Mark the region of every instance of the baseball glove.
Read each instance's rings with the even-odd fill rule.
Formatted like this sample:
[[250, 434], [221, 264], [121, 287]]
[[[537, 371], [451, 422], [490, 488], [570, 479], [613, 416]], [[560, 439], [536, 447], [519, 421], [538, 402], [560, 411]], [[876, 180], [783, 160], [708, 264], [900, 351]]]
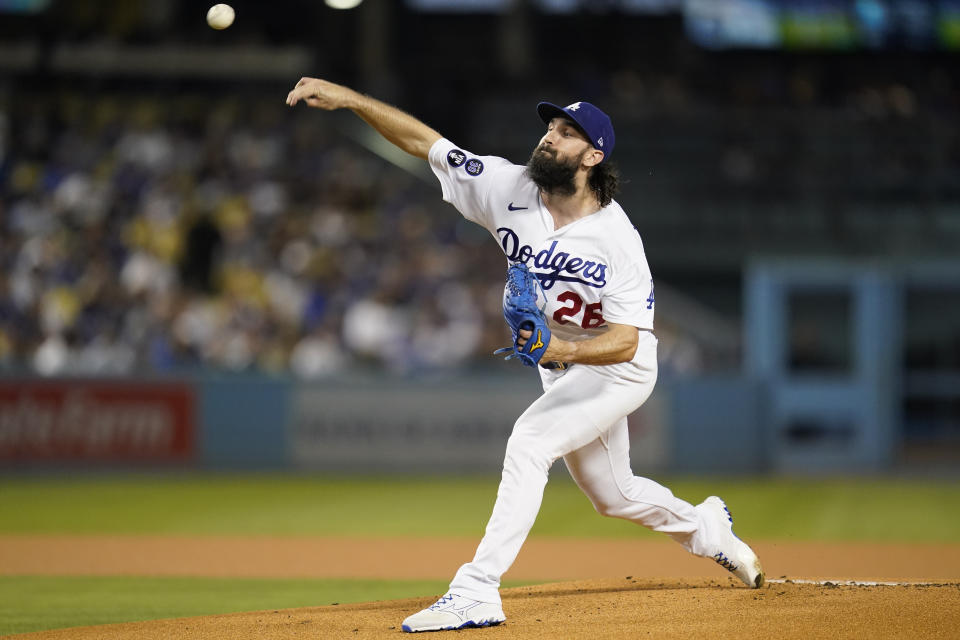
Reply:
[[[505, 359], [519, 358], [524, 365], [534, 367], [539, 363], [551, 340], [551, 332], [541, 306], [537, 305], [539, 284], [537, 277], [523, 264], [518, 263], [510, 266], [507, 271], [506, 289], [503, 301], [503, 315], [512, 332], [514, 345], [497, 350], [495, 354], [510, 353]], [[532, 335], [522, 347], [517, 343], [520, 329], [532, 331]]]

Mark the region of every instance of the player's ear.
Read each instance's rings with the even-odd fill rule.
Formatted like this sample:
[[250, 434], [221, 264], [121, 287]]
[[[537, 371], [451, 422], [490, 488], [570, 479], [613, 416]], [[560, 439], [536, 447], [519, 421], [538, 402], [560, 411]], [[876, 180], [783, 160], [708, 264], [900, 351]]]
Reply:
[[604, 154], [602, 151], [595, 149], [591, 149], [583, 156], [582, 163], [586, 167], [590, 168], [599, 164], [604, 159]]

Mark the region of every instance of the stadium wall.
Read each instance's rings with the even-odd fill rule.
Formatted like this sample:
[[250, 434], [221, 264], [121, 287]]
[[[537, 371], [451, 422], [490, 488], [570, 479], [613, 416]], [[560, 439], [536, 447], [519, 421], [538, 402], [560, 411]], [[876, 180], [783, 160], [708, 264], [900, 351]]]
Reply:
[[[381, 376], [358, 376], [311, 383], [262, 376], [203, 376], [178, 380], [115, 380], [8, 378], [0, 382], [0, 466], [16, 471], [74, 468], [133, 468], [262, 469], [345, 472], [498, 472], [513, 421], [538, 394], [536, 377], [475, 375], [405, 380]], [[759, 392], [751, 382], [735, 380], [662, 381], [648, 403], [629, 418], [635, 468], [651, 471], [744, 472], [761, 470], [766, 466], [761, 438], [757, 438], [761, 417]]]

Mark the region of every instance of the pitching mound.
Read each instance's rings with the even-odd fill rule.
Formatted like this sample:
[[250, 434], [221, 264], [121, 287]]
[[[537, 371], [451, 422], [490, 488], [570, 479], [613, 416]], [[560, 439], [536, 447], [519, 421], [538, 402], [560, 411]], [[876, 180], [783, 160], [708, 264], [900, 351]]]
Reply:
[[[655, 580], [627, 578], [617, 580], [579, 581], [510, 589], [502, 591], [507, 622], [497, 627], [450, 632], [437, 637], [503, 638], [532, 639], [585, 638], [596, 640], [611, 638], [735, 638], [762, 637], [810, 639], [821, 638], [956, 638], [960, 624], [960, 583], [869, 584], [861, 583], [808, 583], [786, 579], [773, 580], [760, 590], [750, 590], [734, 584], [732, 580]], [[400, 623], [404, 617], [432, 603], [431, 597], [393, 601], [256, 612], [47, 631], [10, 637], [37, 640], [198, 639], [260, 640], [306, 638], [401, 638]]]

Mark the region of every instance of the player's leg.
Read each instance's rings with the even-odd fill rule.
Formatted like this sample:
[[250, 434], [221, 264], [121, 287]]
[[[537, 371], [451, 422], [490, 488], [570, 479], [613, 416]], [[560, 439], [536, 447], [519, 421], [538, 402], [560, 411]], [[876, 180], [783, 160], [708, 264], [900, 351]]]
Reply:
[[538, 513], [549, 470], [555, 460], [594, 441], [626, 415], [641, 405], [649, 395], [656, 381], [655, 338], [646, 333], [641, 348], [651, 353], [650, 366], [595, 367], [578, 365], [561, 374], [544, 374], [545, 393], [518, 419], [507, 445], [502, 478], [493, 512], [473, 561], [462, 566], [451, 584], [451, 590], [478, 600], [499, 602], [498, 590], [501, 577], [513, 563]]
[[593, 417], [584, 411], [587, 400], [602, 394], [606, 381], [586, 368], [576, 367], [550, 380], [544, 394], [533, 403], [517, 421], [508, 443], [497, 498], [483, 538], [472, 561], [461, 567], [450, 584], [449, 592], [435, 604], [406, 618], [401, 627], [406, 631], [424, 631], [496, 624], [505, 620], [498, 591], [501, 577], [513, 563], [538, 513], [550, 467], [556, 459], [596, 439], [601, 433]]
[[674, 496], [670, 490], [652, 480], [634, 475], [630, 467], [628, 425], [625, 417], [600, 438], [565, 456], [564, 460], [574, 480], [589, 498], [600, 514], [625, 519], [666, 534], [696, 555], [711, 558], [735, 574], [748, 586], [759, 587], [763, 582], [763, 572], [756, 554], [732, 533], [732, 519], [721, 499], [712, 496], [696, 507]]
[[513, 563], [539, 511], [550, 467], [558, 458], [596, 439], [601, 432], [584, 408], [587, 397], [601, 392], [601, 383], [584, 368], [574, 367], [554, 383], [518, 418], [507, 444], [501, 480], [492, 514], [473, 560], [460, 568], [450, 585], [450, 590], [477, 600], [492, 602], [500, 602], [498, 590], [501, 576]]
[[653, 530], [667, 534], [689, 551], [702, 555], [705, 550], [697, 539], [697, 532], [702, 528], [699, 515], [693, 505], [674, 496], [669, 489], [650, 479], [634, 476], [629, 464], [629, 444], [627, 419], [623, 418], [605, 434], [581, 448], [566, 455], [564, 461], [574, 481], [587, 496], [601, 515], [626, 519]]

